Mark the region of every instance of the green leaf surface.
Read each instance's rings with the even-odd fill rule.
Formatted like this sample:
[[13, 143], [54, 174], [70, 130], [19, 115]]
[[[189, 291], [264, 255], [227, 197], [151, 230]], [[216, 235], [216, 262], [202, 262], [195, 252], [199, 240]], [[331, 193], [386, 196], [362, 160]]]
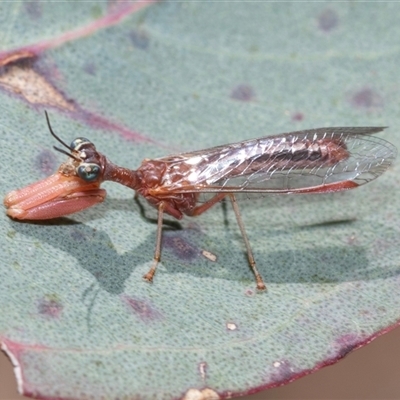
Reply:
[[[25, 395], [62, 399], [123, 399], [224, 398], [283, 384], [333, 362], [399, 323], [400, 301], [399, 168], [397, 164], [376, 181], [351, 192], [316, 196], [273, 196], [240, 203], [245, 226], [268, 291], [258, 294], [232, 210], [220, 204], [198, 218], [184, 218], [181, 229], [166, 229], [163, 241], [162, 263], [151, 285], [141, 279], [152, 263], [157, 225], [143, 218], [130, 190], [111, 182], [104, 185], [109, 195], [103, 204], [67, 218], [37, 223], [20, 223], [0, 214], [1, 259], [0, 264], [0, 341], [15, 364], [20, 389]], [[68, 143], [79, 135], [88, 138], [115, 163], [135, 170], [143, 159], [278, 133], [320, 126], [391, 126], [379, 135], [399, 147], [400, 97], [397, 85], [399, 60], [399, 3], [374, 3], [167, 2], [34, 2], [2, 3], [1, 59], [5, 65], [0, 72], [1, 195], [50, 175], [66, 157], [51, 150], [55, 142], [47, 130], [43, 110], [48, 109], [54, 130]], [[145, 205], [145, 214], [155, 218], [155, 211]]]

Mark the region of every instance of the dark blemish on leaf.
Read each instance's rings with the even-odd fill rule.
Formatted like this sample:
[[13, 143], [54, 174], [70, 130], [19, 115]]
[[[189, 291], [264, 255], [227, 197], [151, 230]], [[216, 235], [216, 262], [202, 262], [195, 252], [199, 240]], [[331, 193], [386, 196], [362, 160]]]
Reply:
[[381, 108], [383, 105], [383, 100], [381, 96], [375, 91], [370, 88], [364, 88], [352, 94], [350, 101], [351, 105], [356, 108], [363, 109], [370, 111]]
[[338, 353], [338, 357], [341, 358], [345, 357], [347, 355], [352, 351], [353, 351], [356, 346], [354, 345], [348, 345], [341, 348], [340, 349]]
[[250, 86], [246, 84], [240, 84], [233, 89], [230, 97], [233, 99], [246, 102], [253, 100], [255, 96], [254, 92], [251, 86]]
[[96, 65], [92, 62], [86, 62], [88, 63], [84, 64], [83, 69], [84, 72], [90, 75], [95, 75], [96, 73]]
[[14, 261], [12, 266], [13, 266], [14, 269], [18, 270], [22, 269], [21, 268], [20, 264], [16, 261]]
[[141, 30], [133, 30], [129, 33], [129, 37], [133, 45], [137, 48], [143, 50], [147, 49], [149, 45], [149, 39], [148, 35], [145, 31]]
[[183, 260], [190, 262], [196, 259], [200, 254], [200, 249], [194, 246], [186, 240], [184, 236], [187, 236], [187, 232], [183, 230], [178, 232], [166, 232], [164, 233], [162, 242], [163, 248], [170, 250], [175, 256]]
[[148, 300], [139, 299], [141, 298], [132, 297], [125, 295], [121, 297], [122, 299], [130, 311], [131, 311], [144, 322], [150, 322], [164, 319], [163, 316]]
[[330, 9], [326, 9], [321, 13], [319, 15], [317, 20], [318, 20], [318, 28], [325, 32], [329, 32], [335, 29], [338, 25], [339, 19], [337, 14], [334, 10]]
[[73, 239], [80, 242], [86, 241], [86, 236], [83, 232], [78, 229], [76, 229], [72, 228], [70, 231], [70, 235], [72, 238]]
[[57, 169], [58, 165], [57, 159], [54, 153], [46, 149], [41, 151], [36, 158], [35, 163], [37, 168], [41, 173], [43, 175], [47, 176], [54, 172]]
[[387, 250], [391, 248], [391, 246], [389, 242], [383, 239], [377, 239], [372, 245], [373, 254], [376, 256], [379, 256], [383, 254], [386, 254]]
[[284, 382], [289, 380], [294, 376], [295, 372], [295, 370], [290, 362], [286, 360], [281, 360], [273, 362], [273, 365], [276, 371], [272, 373], [272, 379], [275, 385], [276, 384], [280, 382]]
[[363, 341], [360, 337], [355, 334], [346, 334], [337, 339], [335, 345], [339, 347], [338, 352], [338, 357], [340, 358], [344, 357], [353, 350]]
[[53, 295], [48, 295], [39, 301], [38, 306], [38, 311], [41, 315], [52, 318], [58, 318], [60, 315], [63, 309], [63, 307], [60, 301], [56, 295], [52, 294]]
[[42, 14], [42, 7], [39, 1], [37, 0], [33, 0], [35, 1], [29, 1], [25, 3], [24, 2], [24, 7], [27, 13], [31, 18], [36, 20], [41, 18]]
[[300, 112], [295, 112], [297, 113], [292, 114], [291, 119], [294, 122], [298, 122], [303, 120], [304, 118], [304, 114]]

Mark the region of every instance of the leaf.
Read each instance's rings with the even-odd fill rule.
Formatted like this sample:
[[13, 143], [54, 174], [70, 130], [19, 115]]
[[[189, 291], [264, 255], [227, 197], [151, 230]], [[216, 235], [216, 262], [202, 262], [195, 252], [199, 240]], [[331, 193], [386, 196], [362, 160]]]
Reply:
[[[164, 233], [162, 263], [152, 285], [141, 280], [153, 258], [156, 225], [142, 217], [131, 190], [115, 184], [104, 184], [109, 194], [104, 204], [67, 218], [38, 223], [20, 223], [1, 216], [0, 341], [14, 364], [21, 393], [41, 398], [226, 398], [284, 384], [334, 362], [399, 323], [399, 173], [397, 165], [378, 180], [354, 191], [332, 195], [295, 197], [271, 197], [241, 204], [241, 212], [260, 270], [268, 285], [268, 291], [258, 295], [232, 211], [222, 203], [197, 219], [184, 218], [181, 231], [170, 227]], [[255, 3], [141, 2], [52, 3], [37, 1], [2, 4], [8, 35], [3, 37], [2, 70], [0, 77], [2, 194], [50, 175], [64, 159], [50, 148], [55, 144], [46, 127], [43, 110], [48, 109], [54, 130], [67, 142], [78, 136], [89, 137], [114, 163], [136, 169], [143, 159], [309, 127], [392, 125], [381, 136], [398, 146], [400, 140], [397, 134], [399, 94], [393, 87], [398, 75], [397, 4]], [[156, 215], [147, 205], [145, 215]]]

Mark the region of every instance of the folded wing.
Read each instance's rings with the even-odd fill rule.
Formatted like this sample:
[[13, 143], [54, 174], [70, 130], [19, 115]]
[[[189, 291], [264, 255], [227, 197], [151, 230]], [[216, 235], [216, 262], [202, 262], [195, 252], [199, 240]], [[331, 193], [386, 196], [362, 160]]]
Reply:
[[385, 129], [382, 127], [346, 127], [342, 128], [323, 128], [294, 132], [275, 136], [271, 136], [174, 156], [162, 158], [174, 173], [166, 177], [163, 192], [185, 193], [192, 192], [213, 193], [217, 192], [238, 193], [302, 193], [311, 191], [324, 192], [324, 188], [335, 187], [343, 189], [358, 186], [371, 181], [381, 175], [394, 161], [397, 151], [393, 145], [383, 139], [369, 135]]

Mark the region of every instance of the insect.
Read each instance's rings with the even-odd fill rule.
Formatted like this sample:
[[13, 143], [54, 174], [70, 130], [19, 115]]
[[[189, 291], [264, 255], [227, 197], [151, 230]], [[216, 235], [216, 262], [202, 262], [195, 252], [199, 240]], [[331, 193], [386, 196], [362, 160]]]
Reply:
[[107, 192], [99, 187], [103, 181], [113, 181], [133, 189], [158, 210], [158, 220], [154, 261], [149, 271], [144, 275], [144, 279], [151, 282], [161, 257], [161, 239], [164, 213], [180, 219], [185, 215], [197, 217], [225, 198], [230, 200], [246, 247], [249, 265], [254, 273], [258, 290], [267, 289], [258, 271], [237, 203], [237, 196], [255, 193], [294, 194], [335, 192], [355, 188], [379, 177], [394, 161], [397, 151], [391, 143], [370, 135], [382, 131], [385, 127], [345, 127], [312, 129], [265, 137], [151, 160], [146, 158], [136, 171], [115, 165], [96, 149], [95, 145], [84, 137], [77, 137], [69, 146], [53, 132], [47, 112], [45, 112], [48, 127], [52, 136], [68, 150], [53, 147], [68, 156], [67, 161], [60, 166], [57, 172], [45, 179], [8, 194], [4, 201], [9, 217], [22, 220], [38, 220], [55, 218], [77, 212], [102, 202]]

